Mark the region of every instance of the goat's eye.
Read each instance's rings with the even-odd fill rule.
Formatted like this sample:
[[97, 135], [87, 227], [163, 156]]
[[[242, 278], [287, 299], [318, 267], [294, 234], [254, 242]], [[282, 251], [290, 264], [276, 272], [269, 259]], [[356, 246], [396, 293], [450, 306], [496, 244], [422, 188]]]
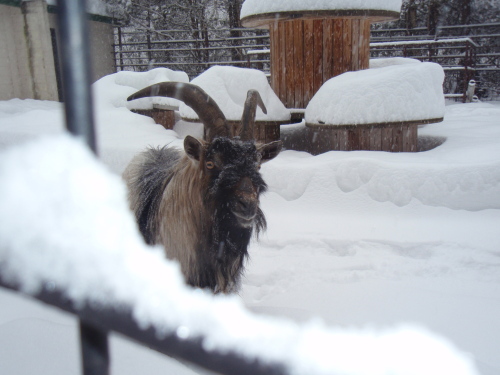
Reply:
[[206, 168], [208, 169], [212, 169], [216, 166], [215, 165], [212, 161], [207, 161], [206, 164]]

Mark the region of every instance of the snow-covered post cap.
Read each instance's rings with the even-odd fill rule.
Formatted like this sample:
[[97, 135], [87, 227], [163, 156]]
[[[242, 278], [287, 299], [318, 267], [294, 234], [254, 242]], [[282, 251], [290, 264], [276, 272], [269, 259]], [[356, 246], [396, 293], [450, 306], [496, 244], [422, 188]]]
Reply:
[[370, 22], [380, 22], [398, 19], [402, 4], [402, 0], [313, 0], [309, 1], [299, 0], [245, 0], [242, 6], [240, 16], [243, 27], [266, 27], [275, 21], [300, 18], [306, 19], [315, 18], [370, 18]]

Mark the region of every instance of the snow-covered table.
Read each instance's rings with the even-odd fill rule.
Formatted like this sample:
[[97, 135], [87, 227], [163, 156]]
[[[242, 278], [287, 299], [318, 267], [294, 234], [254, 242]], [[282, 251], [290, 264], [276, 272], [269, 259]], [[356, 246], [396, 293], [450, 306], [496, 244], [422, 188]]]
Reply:
[[243, 27], [269, 28], [270, 32], [271, 52], [271, 86], [285, 106], [289, 108], [305, 108], [313, 96], [328, 79], [348, 71], [354, 71], [368, 68], [369, 61], [370, 23], [398, 19], [402, 0], [278, 0], [274, 1], [264, 0], [247, 0], [243, 3], [240, 16]]

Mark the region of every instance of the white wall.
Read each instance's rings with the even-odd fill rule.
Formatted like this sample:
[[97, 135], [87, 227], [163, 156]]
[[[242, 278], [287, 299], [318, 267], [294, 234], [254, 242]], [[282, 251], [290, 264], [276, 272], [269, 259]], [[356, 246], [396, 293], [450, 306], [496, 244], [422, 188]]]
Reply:
[[[90, 20], [88, 24], [89, 30], [90, 57], [91, 61], [91, 78], [93, 83], [102, 77], [117, 72], [114, 66], [113, 43], [113, 27], [111, 24]], [[49, 21], [50, 27], [58, 30], [57, 19], [56, 14], [49, 14]], [[60, 43], [58, 39], [59, 52], [60, 50]]]
[[89, 25], [90, 27], [90, 49], [92, 68], [92, 80], [95, 81], [106, 75], [111, 74], [116, 72], [116, 69], [114, 65], [113, 44], [113, 29], [112, 25], [105, 23], [93, 21], [90, 21]]
[[[32, 0], [23, 2], [23, 7], [0, 4], [0, 100], [8, 100], [14, 98], [24, 99], [28, 98], [44, 100], [58, 100], [55, 64], [50, 29], [57, 29], [56, 15], [47, 12], [47, 3], [43, 0]], [[89, 21], [92, 71], [92, 82], [104, 76], [115, 72], [113, 50], [113, 28], [111, 24], [95, 21]], [[60, 42], [58, 46], [60, 53]]]
[[22, 99], [34, 97], [33, 86], [28, 61], [28, 48], [26, 43], [24, 27], [24, 18], [20, 9], [22, 8], [0, 4], [0, 100], [7, 100], [13, 98], [20, 98]]
[[25, 35], [27, 40], [30, 68], [32, 75], [34, 95], [34, 99], [53, 100], [58, 100], [58, 96], [56, 78], [56, 74], [49, 22], [47, 10], [47, 3], [43, 0], [30, 0], [22, 3], [22, 11], [25, 23]]

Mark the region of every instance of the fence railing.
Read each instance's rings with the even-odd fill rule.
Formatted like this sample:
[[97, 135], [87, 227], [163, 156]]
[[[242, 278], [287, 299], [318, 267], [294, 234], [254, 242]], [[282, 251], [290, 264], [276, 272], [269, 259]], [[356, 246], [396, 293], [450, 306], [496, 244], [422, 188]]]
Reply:
[[[436, 32], [431, 35], [428, 29], [423, 27], [411, 29], [373, 29], [371, 33], [371, 40], [373, 43], [382, 42], [432, 40], [444, 41], [450, 39], [469, 38], [475, 45], [475, 54], [473, 58], [473, 77], [477, 84], [477, 88], [476, 92], [481, 99], [496, 98], [500, 97], [500, 23], [462, 25], [448, 26], [440, 26], [436, 28]], [[463, 87], [462, 83], [466, 81], [463, 71], [463, 64], [453, 65], [447, 64], [444, 66], [446, 75], [445, 86], [448, 94], [452, 88], [450, 85]], [[434, 60], [441, 64], [443, 61]]]
[[392, 57], [408, 57], [417, 59], [421, 61], [426, 61], [439, 63], [443, 68], [445, 72], [445, 80], [443, 84], [443, 89], [445, 93], [445, 97], [454, 98], [460, 98], [465, 101], [469, 81], [477, 76], [476, 63], [476, 50], [479, 46], [474, 41], [469, 38], [453, 38], [455, 39], [432, 40], [396, 41], [376, 42], [370, 44], [371, 58]]
[[[203, 344], [203, 337], [193, 338], [185, 338], [175, 333], [159, 335], [154, 327], [147, 328], [141, 327], [131, 314], [131, 307], [121, 305], [114, 308], [96, 307], [89, 303], [76, 308], [74, 303], [67, 298], [64, 290], [54, 290], [50, 288], [45, 288], [35, 296], [27, 295], [42, 302], [58, 308], [79, 318], [80, 324], [81, 349], [83, 369], [82, 375], [109, 375], [110, 365], [107, 340], [108, 332], [116, 332], [138, 343], [170, 357], [187, 361], [201, 367], [219, 374], [238, 375], [284, 375], [288, 373], [283, 365], [276, 363], [267, 363], [257, 360], [249, 361], [249, 359], [236, 352], [230, 351], [221, 352], [207, 349], [207, 345]], [[17, 286], [2, 279], [0, 266], [0, 287], [19, 292]]]
[[172, 69], [185, 71], [191, 78], [198, 75], [213, 65], [222, 65], [245, 66], [247, 62], [247, 50], [269, 48], [269, 34], [264, 30], [246, 29], [188, 30], [136, 30], [132, 31], [118, 27], [115, 34], [114, 51], [116, 70], [131, 70], [142, 71], [161, 66], [168, 67]]
[[[161, 66], [184, 71], [192, 78], [214, 65], [229, 65], [259, 69], [268, 74], [270, 69], [269, 35], [266, 30], [244, 29], [190, 30], [132, 30], [116, 27], [114, 50], [116, 69], [142, 71]], [[429, 35], [427, 28], [403, 29], [374, 29], [371, 33], [371, 57], [411, 57], [424, 61], [433, 61], [442, 65], [446, 76], [444, 87], [445, 93], [451, 97], [464, 96], [469, 79], [474, 79], [477, 83], [479, 96], [486, 97], [493, 92], [500, 93], [500, 23], [440, 27], [435, 35]]]

